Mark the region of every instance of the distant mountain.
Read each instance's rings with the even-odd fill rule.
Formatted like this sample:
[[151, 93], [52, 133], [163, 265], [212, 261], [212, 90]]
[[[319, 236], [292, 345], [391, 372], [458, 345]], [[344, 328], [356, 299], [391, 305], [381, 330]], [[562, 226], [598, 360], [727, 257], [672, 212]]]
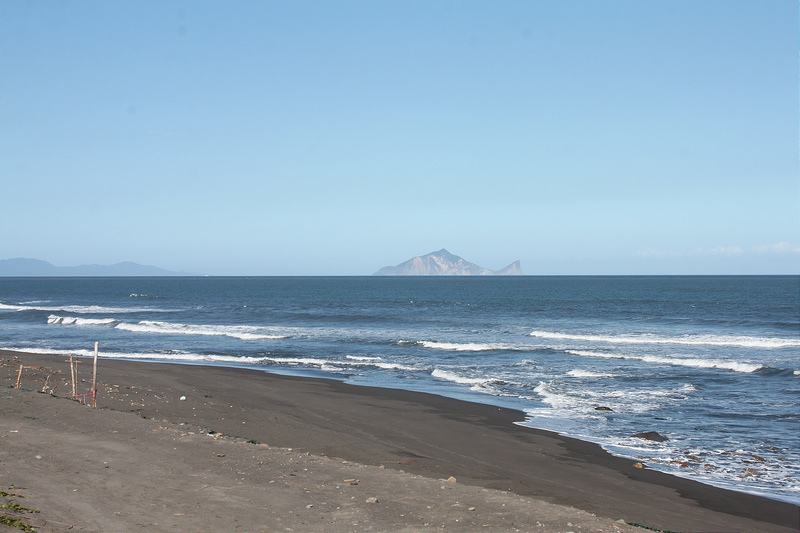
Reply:
[[475, 276], [498, 275], [523, 275], [519, 259], [501, 270], [494, 271], [471, 263], [458, 256], [450, 253], [445, 249], [422, 256], [418, 256], [408, 260], [396, 266], [387, 266], [374, 273], [375, 276]]
[[17, 258], [0, 260], [0, 277], [132, 277], [190, 276], [194, 274], [170, 271], [153, 266], [142, 265], [131, 262], [123, 262], [110, 265], [86, 265], [67, 267], [59, 267], [45, 261], [34, 259]]

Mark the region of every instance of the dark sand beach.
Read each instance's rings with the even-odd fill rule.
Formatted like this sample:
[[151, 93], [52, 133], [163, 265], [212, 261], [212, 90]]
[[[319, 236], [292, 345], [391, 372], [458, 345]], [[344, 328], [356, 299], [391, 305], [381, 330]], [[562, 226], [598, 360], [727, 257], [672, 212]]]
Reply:
[[[414, 392], [347, 385], [338, 381], [277, 375], [245, 369], [99, 359], [97, 409], [62, 398], [70, 392], [70, 371], [65, 357], [0, 351], [0, 487], [5, 499], [40, 513], [18, 512], [25, 521], [44, 530], [97, 531], [612, 531], [677, 531], [791, 532], [799, 529], [800, 511], [796, 505], [720, 489], [635, 466], [635, 461], [613, 457], [596, 445], [517, 425], [524, 417], [521, 412]], [[79, 367], [80, 393], [88, 393], [91, 382], [91, 359], [82, 359]], [[14, 388], [20, 364], [41, 369], [24, 369], [20, 390]]]

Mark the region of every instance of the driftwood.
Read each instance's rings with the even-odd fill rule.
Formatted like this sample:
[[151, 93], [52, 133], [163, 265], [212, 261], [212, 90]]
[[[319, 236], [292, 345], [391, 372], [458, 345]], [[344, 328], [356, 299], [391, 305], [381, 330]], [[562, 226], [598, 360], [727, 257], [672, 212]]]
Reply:
[[58, 375], [62, 372], [53, 372], [47, 376], [44, 383], [42, 388], [42, 392], [45, 393], [54, 394], [55, 390], [58, 386], [58, 382], [56, 382], [52, 389], [49, 389], [50, 379], [53, 375]]
[[45, 368], [41, 366], [23, 366], [21, 363], [20, 365], [17, 379], [16, 386], [17, 389], [21, 388], [21, 381], [24, 369], [41, 370], [45, 370]]

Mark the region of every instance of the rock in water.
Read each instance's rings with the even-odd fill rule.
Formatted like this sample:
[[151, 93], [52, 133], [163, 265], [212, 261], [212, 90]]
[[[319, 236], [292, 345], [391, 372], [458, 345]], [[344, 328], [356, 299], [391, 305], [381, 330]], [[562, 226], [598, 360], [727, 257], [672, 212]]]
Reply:
[[669, 440], [667, 437], [663, 436], [658, 433], [654, 431], [645, 432], [639, 433], [632, 435], [632, 437], [637, 438], [659, 442], [664, 442]]

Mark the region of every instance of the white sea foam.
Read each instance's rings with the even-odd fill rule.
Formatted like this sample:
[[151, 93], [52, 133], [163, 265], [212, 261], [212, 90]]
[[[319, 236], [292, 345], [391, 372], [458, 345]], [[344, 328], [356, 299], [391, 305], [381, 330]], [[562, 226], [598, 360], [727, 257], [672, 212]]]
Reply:
[[268, 356], [263, 358], [264, 361], [295, 366], [301, 365], [302, 366], [314, 366], [322, 368], [323, 366], [330, 365], [335, 362], [333, 361], [324, 359], [305, 357], [280, 357]]
[[339, 362], [334, 360], [328, 362], [345, 367], [358, 368], [370, 367], [379, 368], [385, 370], [418, 371], [421, 368], [402, 364], [383, 361], [383, 358], [376, 356], [366, 356], [346, 355], [344, 361]]
[[519, 425], [534, 427], [556, 425], [548, 428], [576, 438], [594, 442], [616, 455], [642, 462], [649, 468], [720, 487], [781, 500], [795, 504], [800, 503], [800, 469], [796, 465], [800, 463], [785, 459], [796, 454], [789, 450], [772, 448], [748, 450], [734, 449], [706, 449], [690, 447], [680, 434], [668, 434], [671, 440], [659, 443], [626, 436], [609, 436], [601, 437], [576, 430], [579, 426], [569, 424], [558, 426], [562, 418], [549, 414], [550, 408], [525, 410], [529, 419]]
[[565, 353], [583, 357], [593, 357], [611, 359], [635, 360], [653, 364], [662, 364], [702, 368], [716, 368], [734, 371], [744, 373], [752, 373], [767, 367], [757, 363], [718, 360], [712, 359], [670, 357], [664, 356], [632, 355], [614, 353], [598, 352], [582, 350], [565, 350]]
[[356, 361], [379, 361], [383, 358], [380, 357], [374, 356], [360, 356], [348, 355], [347, 354], [346, 359]]
[[[630, 405], [634, 411], [638, 406], [643, 406], [649, 409], [649, 407], [658, 406], [663, 399], [672, 399], [677, 400], [686, 399], [692, 392], [696, 392], [696, 388], [693, 384], [687, 383], [678, 388], [660, 390], [651, 388], [645, 389], [619, 389], [608, 392], [599, 392], [593, 395], [598, 397], [619, 399], [623, 404]], [[656, 398], [660, 398], [655, 402], [651, 401]]]
[[384, 370], [397, 370], [411, 372], [415, 372], [420, 370], [420, 368], [412, 366], [393, 363], [375, 361], [359, 362], [338, 362], [332, 361], [330, 362], [345, 368], [363, 368], [372, 367]]
[[479, 351], [502, 350], [510, 349], [508, 346], [500, 344], [476, 343], [458, 343], [448, 342], [426, 341], [421, 341], [419, 344], [427, 348], [443, 350], [460, 351]]
[[614, 374], [608, 373], [591, 371], [580, 369], [574, 369], [567, 372], [567, 376], [578, 378], [605, 378], [614, 377]]
[[454, 372], [447, 370], [436, 368], [431, 372], [431, 376], [441, 379], [465, 385], [478, 386], [484, 386], [493, 382], [494, 380], [486, 378], [472, 378], [460, 375]]
[[385, 370], [397, 370], [410, 372], [414, 372], [422, 370], [422, 368], [415, 366], [399, 364], [400, 363], [378, 362], [363, 363], [361, 366], [371, 366]]
[[606, 406], [617, 412], [623, 412], [628, 416], [634, 413], [642, 414], [663, 408], [665, 403], [688, 401], [695, 389], [694, 385], [686, 384], [677, 388], [660, 390], [654, 389], [630, 389], [594, 390], [581, 387], [576, 389], [569, 381], [553, 380], [549, 381], [540, 381], [534, 390], [539, 400], [549, 407], [526, 410], [531, 417], [539, 418], [543, 417], [564, 421], [564, 426], [571, 426], [573, 421], [584, 419], [599, 419], [605, 416], [597, 413], [596, 406]]
[[370, 362], [364, 366], [374, 366], [381, 369], [386, 370], [397, 370], [413, 372], [421, 369], [413, 366], [411, 366], [398, 364], [394, 363], [376, 362]]
[[791, 338], [776, 338], [741, 336], [695, 335], [686, 335], [673, 337], [648, 334], [630, 335], [594, 335], [574, 334], [536, 330], [529, 335], [538, 338], [573, 341], [600, 342], [618, 344], [664, 344], [710, 346], [721, 346], [759, 348], [773, 348], [800, 347], [800, 340]]
[[746, 450], [733, 448], [729, 449], [707, 449], [688, 447], [681, 435], [670, 434], [671, 441], [658, 443], [627, 437], [586, 438], [599, 444], [616, 455], [641, 461], [650, 468], [719, 487], [781, 500], [795, 504], [800, 503], [800, 486], [797, 461], [786, 460], [795, 452], [770, 446], [766, 448]]
[[312, 367], [332, 372], [341, 372], [350, 370], [361, 367], [373, 367], [391, 370], [397, 370], [414, 371], [419, 369], [412, 367], [397, 364], [372, 361], [332, 360], [310, 357], [280, 356], [260, 356], [262, 357], [244, 358], [233, 358], [236, 360], [242, 359], [246, 362], [251, 362], [255, 364], [269, 364], [293, 366]]
[[164, 322], [160, 321], [142, 321], [137, 323], [120, 323], [116, 325], [117, 329], [128, 331], [144, 333], [172, 334], [218, 336], [223, 336], [245, 340], [271, 340], [287, 338], [286, 335], [276, 334], [264, 327], [245, 326], [199, 325]]
[[584, 404], [585, 400], [561, 391], [554, 382], [546, 382], [542, 381], [534, 388], [534, 392], [538, 394], [543, 402], [556, 409], [561, 410], [572, 410]]

